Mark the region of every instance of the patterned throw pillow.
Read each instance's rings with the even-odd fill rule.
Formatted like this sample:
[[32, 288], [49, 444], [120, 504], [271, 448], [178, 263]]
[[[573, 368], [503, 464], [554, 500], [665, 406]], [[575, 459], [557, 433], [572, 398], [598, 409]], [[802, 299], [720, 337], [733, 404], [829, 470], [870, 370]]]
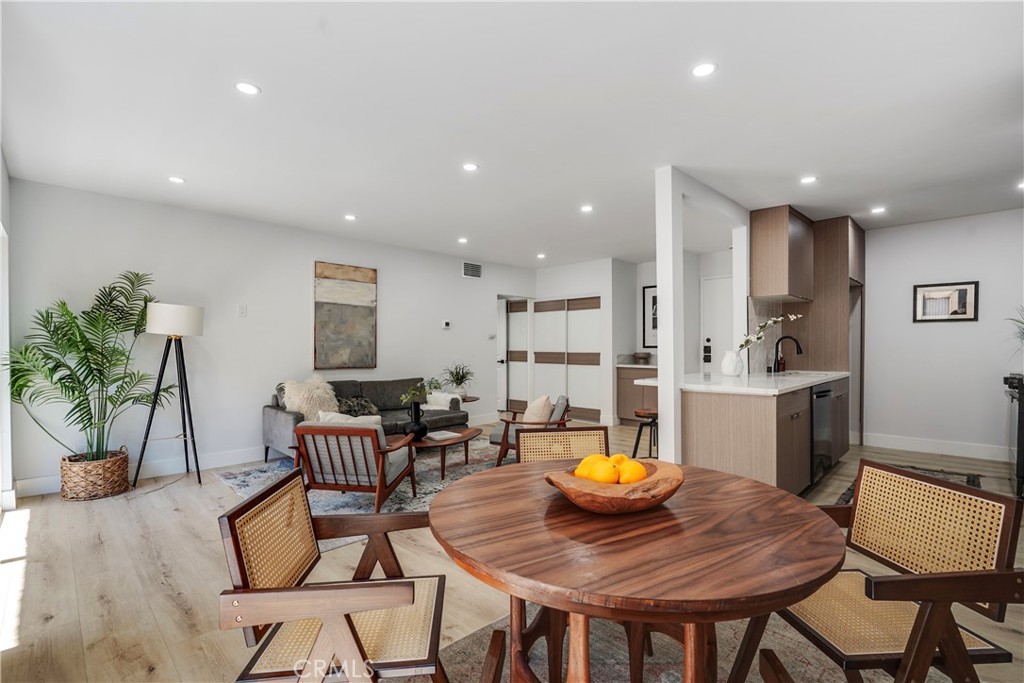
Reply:
[[355, 417], [367, 415], [379, 415], [379, 410], [375, 405], [366, 398], [362, 396], [356, 396], [356, 397], [340, 399], [338, 402], [338, 412], [346, 414]]

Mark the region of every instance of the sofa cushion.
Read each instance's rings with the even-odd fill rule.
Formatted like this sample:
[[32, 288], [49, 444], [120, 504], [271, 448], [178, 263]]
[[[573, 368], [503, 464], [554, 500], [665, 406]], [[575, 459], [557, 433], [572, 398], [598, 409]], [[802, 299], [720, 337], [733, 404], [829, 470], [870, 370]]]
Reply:
[[379, 415], [379, 410], [370, 400], [362, 396], [338, 399], [338, 412], [353, 416], [370, 416]]
[[549, 421], [552, 415], [553, 406], [548, 395], [543, 395], [529, 403], [523, 414], [521, 420], [528, 423], [541, 423]]
[[415, 377], [406, 379], [386, 380], [368, 380], [360, 382], [360, 394], [370, 400], [380, 411], [401, 409], [407, 406], [402, 405], [401, 396], [413, 386], [422, 382], [423, 377]]
[[356, 380], [336, 380], [328, 382], [334, 388], [335, 396], [339, 399], [351, 398], [360, 395], [360, 383]]
[[318, 417], [318, 422], [324, 424], [331, 424], [357, 426], [365, 426], [369, 425], [378, 426], [382, 423], [380, 415], [369, 415], [357, 416], [341, 413], [320, 411]]
[[337, 411], [338, 404], [332, 387], [318, 375], [314, 374], [304, 382], [288, 381], [284, 383], [284, 405], [287, 410], [302, 413], [307, 420], [316, 419], [320, 410], [333, 412]]

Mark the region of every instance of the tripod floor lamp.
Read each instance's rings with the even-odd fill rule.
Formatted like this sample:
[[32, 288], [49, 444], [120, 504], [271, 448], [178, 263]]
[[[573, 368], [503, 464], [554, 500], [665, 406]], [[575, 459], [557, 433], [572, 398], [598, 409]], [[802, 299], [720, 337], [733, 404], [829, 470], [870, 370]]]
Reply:
[[170, 351], [173, 345], [177, 369], [182, 433], [177, 437], [183, 441], [186, 473], [190, 472], [189, 453], [190, 444], [198, 482], [201, 486], [201, 474], [196, 450], [189, 392], [182, 338], [188, 336], [202, 336], [204, 309], [200, 307], [150, 302], [147, 307], [146, 333], [167, 336], [157, 376], [153, 402], [151, 406], [132, 486], [136, 487], [150, 433], [157, 404], [155, 398], [161, 388]]

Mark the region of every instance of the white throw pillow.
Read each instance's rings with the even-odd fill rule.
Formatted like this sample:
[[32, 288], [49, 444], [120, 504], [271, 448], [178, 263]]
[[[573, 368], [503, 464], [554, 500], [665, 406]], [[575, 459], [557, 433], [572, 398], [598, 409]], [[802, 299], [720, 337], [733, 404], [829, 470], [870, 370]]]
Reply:
[[527, 422], [546, 422], [550, 420], [553, 412], [553, 406], [548, 395], [543, 395], [529, 404], [522, 417], [522, 421]]
[[381, 425], [381, 416], [377, 415], [373, 416], [352, 416], [342, 413], [323, 411], [319, 411], [317, 421], [324, 424], [349, 425], [359, 425], [363, 426], [370, 425]]
[[428, 395], [426, 404], [428, 408], [442, 409], [446, 410], [450, 409], [452, 399], [460, 399], [459, 409], [461, 409], [461, 398], [458, 394], [441, 392], [434, 392]]
[[321, 410], [331, 412], [338, 411], [338, 403], [332, 386], [325, 381], [319, 374], [313, 374], [304, 382], [290, 381], [284, 382], [284, 397], [285, 409], [289, 411], [301, 412], [306, 420], [315, 420]]

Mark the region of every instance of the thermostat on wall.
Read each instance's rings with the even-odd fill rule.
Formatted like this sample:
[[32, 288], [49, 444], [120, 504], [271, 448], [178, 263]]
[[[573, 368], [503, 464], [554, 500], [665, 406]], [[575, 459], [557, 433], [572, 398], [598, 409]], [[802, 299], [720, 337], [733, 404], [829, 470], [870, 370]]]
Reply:
[[450, 329], [451, 327], [451, 322], [447, 320], [443, 320], [445, 321], [442, 321], [442, 329]]

